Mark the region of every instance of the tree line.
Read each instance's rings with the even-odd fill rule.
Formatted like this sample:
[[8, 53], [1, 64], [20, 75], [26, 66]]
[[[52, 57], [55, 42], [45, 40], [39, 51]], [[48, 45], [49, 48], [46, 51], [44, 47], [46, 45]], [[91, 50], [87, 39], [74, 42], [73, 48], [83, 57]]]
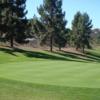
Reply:
[[60, 51], [61, 49], [61, 48], [66, 46], [67, 45], [76, 47], [76, 50], [80, 49], [84, 52], [85, 47], [90, 48], [91, 48], [91, 36], [92, 30], [93, 24], [92, 26], [92, 21], [87, 13], [85, 13], [77, 12], [74, 17], [72, 23], [72, 27], [71, 29], [67, 28], [67, 24], [68, 22], [65, 17], [66, 14], [64, 10], [63, 12], [62, 6], [63, 4], [62, 0], [43, 0], [43, 5], [42, 3], [38, 9], [37, 7], [38, 14], [39, 12], [40, 17], [35, 16], [31, 19], [27, 19], [26, 16], [27, 12], [26, 7], [26, 0], [0, 0], [0, 38], [4, 38], [6, 42], [7, 41], [10, 41], [11, 45], [12, 48], [13, 46], [13, 41], [19, 42], [20, 43], [25, 42], [24, 40], [29, 37], [31, 38], [37, 36], [39, 39], [41, 45], [47, 43], [50, 47], [50, 51], [53, 51], [53, 46], [55, 46], [59, 48]]

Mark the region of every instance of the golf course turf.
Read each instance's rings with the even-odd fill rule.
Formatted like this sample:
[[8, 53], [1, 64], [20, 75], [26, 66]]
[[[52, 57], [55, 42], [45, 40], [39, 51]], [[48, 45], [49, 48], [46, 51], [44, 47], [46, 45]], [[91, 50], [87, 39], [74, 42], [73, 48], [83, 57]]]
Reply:
[[47, 51], [27, 51], [19, 49], [12, 50], [10, 49], [4, 48], [0, 48], [0, 100], [100, 100], [100, 48], [95, 50], [91, 50], [87, 51], [85, 55], [67, 52], [55, 52], [51, 53]]

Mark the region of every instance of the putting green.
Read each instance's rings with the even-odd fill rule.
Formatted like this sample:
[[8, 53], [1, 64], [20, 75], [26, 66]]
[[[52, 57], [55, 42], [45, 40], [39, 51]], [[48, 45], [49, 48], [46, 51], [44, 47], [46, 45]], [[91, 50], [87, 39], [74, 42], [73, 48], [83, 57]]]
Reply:
[[28, 61], [24, 62], [12, 63], [4, 64], [0, 64], [0, 77], [1, 77], [14, 80], [23, 81], [27, 82], [40, 84], [55, 85], [60, 86], [83, 87], [96, 88], [100, 88], [100, 64], [98, 63], [91, 63], [75, 62], [57, 61], [37, 61], [31, 62]]

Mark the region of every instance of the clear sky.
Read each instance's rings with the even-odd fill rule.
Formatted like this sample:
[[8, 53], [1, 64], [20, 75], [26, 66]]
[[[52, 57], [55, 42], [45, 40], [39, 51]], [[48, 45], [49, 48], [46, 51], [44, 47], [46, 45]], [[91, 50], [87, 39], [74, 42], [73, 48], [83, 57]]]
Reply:
[[[71, 27], [71, 25], [73, 18], [77, 11], [86, 12], [88, 13], [90, 17], [93, 21], [94, 28], [100, 28], [100, 0], [63, 0], [63, 11], [67, 12], [66, 13], [66, 18], [68, 22], [67, 27]], [[28, 18], [32, 18], [34, 15], [34, 14], [38, 16], [37, 9], [38, 6], [39, 8], [39, 5], [43, 3], [43, 0], [27, 0], [27, 4], [26, 2], [27, 6], [28, 13], [27, 16]]]

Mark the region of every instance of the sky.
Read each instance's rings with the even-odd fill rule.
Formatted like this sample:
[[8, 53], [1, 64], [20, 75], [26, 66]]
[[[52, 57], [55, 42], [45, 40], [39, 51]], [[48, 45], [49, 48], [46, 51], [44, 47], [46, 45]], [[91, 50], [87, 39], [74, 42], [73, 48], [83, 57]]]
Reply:
[[[62, 5], [63, 11], [67, 12], [66, 13], [66, 16], [65, 17], [68, 22], [67, 25], [67, 27], [71, 28], [71, 24], [75, 14], [76, 14], [77, 11], [83, 12], [81, 13], [87, 12], [92, 20], [93, 24], [93, 28], [100, 28], [100, 0], [63, 0], [63, 7]], [[39, 4], [43, 4], [43, 0], [27, 0], [26, 4], [26, 8], [28, 11], [27, 18], [33, 18], [34, 14], [35, 15], [39, 16], [37, 10], [37, 8], [41, 5]]]

